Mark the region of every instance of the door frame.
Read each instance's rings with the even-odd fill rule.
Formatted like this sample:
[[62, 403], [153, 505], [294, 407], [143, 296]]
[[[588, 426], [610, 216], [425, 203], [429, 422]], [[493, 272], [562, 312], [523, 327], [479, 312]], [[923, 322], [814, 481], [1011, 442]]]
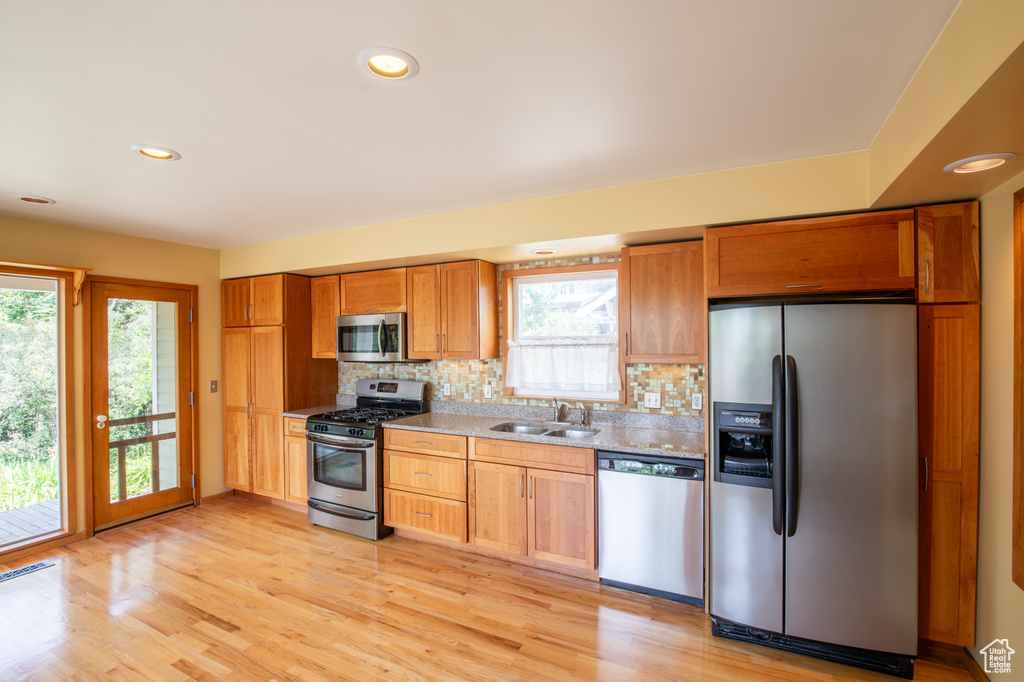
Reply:
[[[84, 282], [82, 299], [83, 313], [83, 343], [84, 385], [83, 394], [86, 436], [84, 437], [85, 453], [84, 471], [85, 475], [85, 510], [86, 534], [91, 537], [96, 533], [95, 523], [93, 486], [94, 482], [94, 454], [91, 434], [93, 409], [92, 398], [92, 356], [91, 283], [118, 284], [132, 286], [155, 287], [187, 291], [190, 295], [190, 306], [192, 313], [188, 343], [191, 357], [191, 380], [194, 396], [198, 385], [198, 286], [185, 284], [94, 275], [87, 275]], [[192, 423], [191, 436], [191, 464], [195, 482], [192, 491], [193, 506], [199, 506], [201, 489], [199, 435], [199, 413], [194, 399], [188, 408]], [[126, 518], [125, 523], [132, 521]]]

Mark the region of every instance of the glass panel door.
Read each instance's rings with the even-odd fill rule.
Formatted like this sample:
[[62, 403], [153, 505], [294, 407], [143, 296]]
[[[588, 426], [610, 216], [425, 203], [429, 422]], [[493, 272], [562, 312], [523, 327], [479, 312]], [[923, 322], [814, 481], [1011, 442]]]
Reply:
[[0, 547], [62, 530], [63, 488], [61, 458], [59, 394], [60, 376], [60, 326], [58, 281], [53, 279], [6, 275], [0, 277]]
[[191, 369], [189, 316], [190, 292], [178, 289], [93, 282], [91, 288], [94, 492], [95, 526], [101, 528], [191, 501], [191, 413], [189, 399]]

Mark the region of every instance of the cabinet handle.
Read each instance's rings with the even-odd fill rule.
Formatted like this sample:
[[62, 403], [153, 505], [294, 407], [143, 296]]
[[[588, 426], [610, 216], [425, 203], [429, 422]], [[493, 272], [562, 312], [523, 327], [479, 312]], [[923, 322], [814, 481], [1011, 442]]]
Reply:
[[929, 293], [930, 287], [930, 263], [927, 258], [925, 261], [926, 278], [925, 276], [925, 294]]
[[445, 354], [446, 342], [446, 335], [442, 334], [441, 352], [443, 356], [444, 352]]
[[433, 352], [438, 352], [439, 338], [439, 334], [435, 334], [435, 351]]
[[528, 485], [528, 495], [529, 499], [532, 499], [532, 478], [533, 480], [532, 474], [529, 478]]
[[368, 309], [364, 312], [379, 312], [379, 309]]
[[244, 311], [244, 318], [251, 323], [252, 319], [250, 312], [250, 308], [253, 306], [250, 304], [246, 304]]
[[430, 477], [433, 475], [429, 473], [414, 472], [415, 475]]
[[810, 288], [821, 287], [821, 284], [800, 284], [796, 285], [787, 285], [787, 288]]
[[423, 514], [418, 512], [414, 512], [417, 516], [431, 518], [432, 516], [432, 514]]
[[432, 446], [432, 442], [428, 442], [414, 441], [414, 445], [415, 444], [419, 445]]
[[924, 459], [925, 472], [924, 481], [924, 485], [923, 489], [926, 493], [928, 487], [929, 471], [928, 464], [928, 460], [926, 456]]
[[624, 355], [628, 357], [629, 353], [629, 334], [625, 332], [624, 351]]
[[524, 485], [523, 487], [524, 479], [524, 475], [521, 474], [520, 479], [520, 496], [523, 497], [524, 495]]

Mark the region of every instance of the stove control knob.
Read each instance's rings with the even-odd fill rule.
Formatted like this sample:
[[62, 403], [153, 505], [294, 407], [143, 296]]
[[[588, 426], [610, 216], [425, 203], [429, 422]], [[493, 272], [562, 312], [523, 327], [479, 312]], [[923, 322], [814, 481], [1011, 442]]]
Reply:
[[355, 428], [351, 428], [347, 430], [349, 434], [355, 436], [359, 435], [359, 430]]

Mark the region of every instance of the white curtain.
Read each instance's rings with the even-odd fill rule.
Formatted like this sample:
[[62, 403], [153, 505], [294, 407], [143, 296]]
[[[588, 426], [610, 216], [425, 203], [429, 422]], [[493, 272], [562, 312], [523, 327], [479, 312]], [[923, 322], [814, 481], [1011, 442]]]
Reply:
[[612, 338], [563, 338], [508, 341], [508, 366], [505, 385], [522, 389], [532, 389], [605, 392], [621, 390], [619, 372], [617, 340]]

